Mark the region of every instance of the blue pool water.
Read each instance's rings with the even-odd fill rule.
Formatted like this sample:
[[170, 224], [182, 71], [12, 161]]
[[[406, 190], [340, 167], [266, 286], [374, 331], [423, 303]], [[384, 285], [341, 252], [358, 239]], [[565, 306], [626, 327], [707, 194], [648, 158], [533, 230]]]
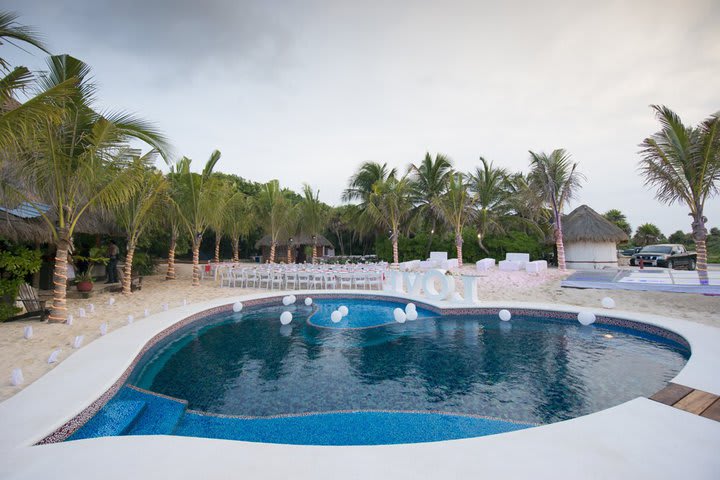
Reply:
[[[70, 439], [112, 435], [169, 434], [277, 443], [340, 445], [407, 443], [471, 437], [505, 432], [577, 417], [613, 406], [636, 397], [652, 395], [678, 373], [690, 355], [685, 348], [665, 339], [620, 328], [597, 325], [582, 328], [577, 322], [519, 316], [506, 323], [493, 316], [442, 316], [418, 307], [418, 320], [399, 324], [393, 320], [393, 309], [405, 305], [388, 301], [348, 299], [320, 300], [310, 307], [304, 305], [251, 307], [241, 313], [216, 315], [191, 324], [156, 344], [140, 361], [123, 388]], [[350, 314], [337, 324], [330, 321], [330, 314], [341, 305], [349, 307]], [[293, 313], [292, 325], [281, 327], [278, 316], [287, 309]]]

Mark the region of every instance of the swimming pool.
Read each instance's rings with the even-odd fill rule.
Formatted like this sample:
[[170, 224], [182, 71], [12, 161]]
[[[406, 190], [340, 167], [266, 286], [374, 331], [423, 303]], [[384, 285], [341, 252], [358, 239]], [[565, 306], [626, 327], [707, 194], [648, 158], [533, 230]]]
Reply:
[[[335, 445], [406, 443], [472, 437], [521, 429], [585, 415], [661, 389], [684, 366], [690, 351], [676, 340], [615, 325], [582, 326], [562, 315], [552, 317], [515, 313], [511, 322], [501, 322], [496, 315], [474, 313], [442, 315], [435, 309], [418, 307], [418, 320], [399, 324], [393, 320], [393, 309], [406, 304], [381, 299], [317, 298], [312, 306], [281, 306], [279, 301], [244, 309], [241, 313], [219, 313], [190, 323], [154, 344], [137, 363], [124, 385], [97, 414], [69, 438], [74, 439], [111, 435], [168, 434], [266, 442]], [[351, 311], [340, 323], [330, 322], [330, 313], [343, 304]], [[278, 317], [285, 310], [293, 312], [292, 325], [281, 326]]]

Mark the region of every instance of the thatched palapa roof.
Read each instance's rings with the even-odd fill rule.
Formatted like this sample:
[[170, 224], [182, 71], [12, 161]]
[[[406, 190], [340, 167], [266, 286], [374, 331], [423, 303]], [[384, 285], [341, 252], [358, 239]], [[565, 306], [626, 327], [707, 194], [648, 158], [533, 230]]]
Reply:
[[563, 217], [562, 229], [564, 242], [611, 242], [616, 243], [629, 240], [627, 234], [613, 223], [609, 221], [586, 205], [581, 205], [567, 215]]
[[[313, 241], [312, 236], [303, 234], [291, 236], [294, 246], [309, 245], [313, 245]], [[271, 235], [265, 235], [255, 243], [255, 248], [267, 247], [271, 246]], [[317, 235], [317, 245], [320, 246], [333, 247], [333, 245], [327, 238], [322, 235]], [[287, 247], [288, 243], [288, 236], [282, 236], [278, 238], [277, 247]]]

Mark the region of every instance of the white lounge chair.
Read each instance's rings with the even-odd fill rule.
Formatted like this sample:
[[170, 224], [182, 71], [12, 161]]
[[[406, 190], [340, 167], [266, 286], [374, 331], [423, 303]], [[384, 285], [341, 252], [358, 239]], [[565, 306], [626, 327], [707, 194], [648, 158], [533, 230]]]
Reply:
[[495, 259], [491, 258], [485, 258], [481, 260], [476, 262], [476, 270], [479, 271], [487, 271], [495, 267]]

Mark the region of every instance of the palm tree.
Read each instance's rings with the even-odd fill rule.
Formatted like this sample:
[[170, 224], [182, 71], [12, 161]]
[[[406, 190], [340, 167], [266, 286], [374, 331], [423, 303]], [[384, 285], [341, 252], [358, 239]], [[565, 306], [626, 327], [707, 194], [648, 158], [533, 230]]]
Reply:
[[665, 239], [659, 228], [655, 225], [651, 223], [646, 223], [639, 226], [638, 227], [633, 238], [633, 243], [638, 246], [644, 246], [659, 243]]
[[239, 262], [239, 242], [242, 237], [247, 237], [254, 227], [255, 221], [251, 206], [251, 199], [246, 195], [241, 192], [236, 192], [228, 201], [225, 207], [227, 211], [225, 230], [231, 239], [233, 254], [233, 262]]
[[458, 267], [462, 267], [462, 247], [463, 241], [462, 234], [464, 226], [476, 215], [476, 211], [472, 206], [472, 196], [464, 179], [463, 173], [455, 173], [450, 176], [447, 188], [443, 195], [435, 198], [432, 205], [437, 214], [454, 231], [458, 263]]
[[613, 223], [626, 233], [629, 237], [632, 233], [632, 228], [628, 222], [626, 217], [620, 210], [616, 209], [611, 209], [602, 215], [604, 218]]
[[[20, 17], [12, 12], [0, 11], [0, 45], [7, 43], [15, 45], [14, 41], [19, 41], [33, 46], [49, 54], [48, 49], [41, 39], [39, 34], [31, 27], [20, 24], [16, 20]], [[9, 70], [9, 65], [4, 59], [0, 57], [0, 69], [5, 70]]]
[[[63, 102], [61, 119], [47, 118], [44, 126], [26, 139], [25, 154], [18, 156], [16, 162], [23, 184], [10, 185], [5, 181], [7, 188], [34, 207], [48, 225], [57, 248], [53, 277], [54, 289], [53, 303], [49, 320], [53, 322], [64, 322], [66, 315], [67, 256], [72, 237], [79, 222], [87, 212], [95, 208], [109, 209], [128, 200], [139, 185], [137, 169], [131, 168], [121, 145], [130, 139], [139, 139], [157, 149], [164, 157], [168, 149], [166, 139], [149, 124], [126, 113], [113, 113], [99, 114], [93, 110], [92, 104], [95, 87], [88, 81], [90, 68], [85, 64], [69, 55], [50, 57], [48, 74], [40, 80], [41, 89], [48, 90], [71, 79], [80, 79], [73, 94]], [[51, 206], [48, 212], [41, 204]], [[51, 219], [50, 213], [57, 218]]]
[[711, 116], [695, 128], [684, 125], [679, 117], [671, 110], [664, 106], [652, 106], [662, 127], [660, 131], [645, 139], [642, 144], [640, 170], [645, 178], [645, 184], [656, 188], [656, 198], [665, 204], [683, 203], [689, 208], [692, 219], [692, 233], [696, 244], [697, 256], [697, 270], [703, 272], [707, 270], [707, 230], [706, 225], [707, 219], [704, 215], [705, 202], [719, 192], [720, 170], [720, 112]]
[[280, 236], [286, 228], [286, 223], [291, 209], [289, 203], [280, 188], [278, 180], [273, 180], [263, 185], [255, 200], [255, 210], [259, 219], [262, 219], [264, 229], [266, 234], [270, 235], [271, 240], [270, 255], [269, 262], [274, 264], [277, 244]]
[[176, 169], [180, 185], [180, 194], [179, 211], [190, 236], [192, 248], [193, 263], [192, 286], [200, 286], [199, 251], [203, 236], [209, 225], [215, 213], [218, 200], [218, 184], [212, 176], [213, 170], [222, 155], [219, 151], [215, 149], [210, 156], [201, 174], [190, 172], [191, 159], [184, 157], [177, 163]]
[[[0, 81], [0, 148], [7, 150], [10, 146], [19, 147], [22, 141], [22, 137], [38, 128], [49, 118], [58, 121], [62, 114], [62, 109], [59, 104], [73, 94], [78, 82], [78, 78], [70, 78], [47, 89], [37, 91], [35, 95], [24, 103], [20, 103], [17, 99], [17, 93], [31, 91], [36, 85], [37, 79], [25, 66], [19, 66], [12, 69], [4, 59], [0, 56], [0, 70], [6, 73]], [[0, 12], [0, 44], [9, 43], [20, 48], [14, 41], [22, 42], [33, 46], [49, 54], [50, 53], [36, 32], [30, 27], [17, 23], [18, 16], [11, 12]]]
[[393, 248], [393, 265], [398, 267], [399, 261], [398, 241], [401, 228], [411, 215], [412, 201], [412, 191], [409, 179], [405, 176], [399, 179], [394, 176], [390, 176], [386, 180], [376, 182], [373, 186], [366, 205], [366, 211], [369, 217], [378, 227], [389, 230]]
[[483, 242], [488, 234], [505, 232], [504, 221], [510, 213], [508, 182], [508, 173], [506, 169], [494, 167], [493, 162], [488, 162], [485, 158], [480, 157], [482, 167], [476, 167], [475, 172], [470, 175], [469, 182], [469, 187], [473, 194], [473, 202], [477, 210], [476, 219], [478, 244], [485, 253], [490, 254]]
[[567, 202], [573, 198], [579, 188], [584, 176], [576, 171], [577, 163], [571, 163], [569, 154], [563, 149], [556, 149], [549, 155], [542, 153], [537, 154], [530, 151], [532, 168], [531, 177], [532, 182], [543, 194], [544, 199], [552, 211], [553, 217], [553, 226], [558, 258], [558, 266], [561, 271], [566, 269], [562, 229], [562, 213]]
[[175, 265], [175, 258], [178, 240], [181, 232], [184, 227], [184, 220], [181, 212], [183, 199], [187, 197], [183, 195], [183, 186], [182, 177], [178, 170], [177, 165], [173, 164], [170, 168], [167, 178], [169, 185], [168, 190], [168, 194], [165, 200], [167, 209], [166, 207], [165, 223], [170, 233], [170, 243], [168, 251], [168, 256], [166, 276], [165, 280], [173, 280], [176, 278]]
[[342, 200], [347, 202], [349, 201], [358, 200], [362, 203], [366, 203], [373, 191], [373, 187], [377, 182], [384, 181], [391, 177], [395, 177], [397, 173], [395, 169], [388, 169], [387, 163], [382, 164], [375, 162], [364, 162], [360, 167], [356, 173], [351, 176], [348, 183], [348, 187], [343, 193]]
[[215, 196], [217, 200], [213, 214], [209, 221], [209, 226], [215, 234], [215, 241], [213, 262], [220, 263], [220, 249], [222, 237], [227, 233], [226, 228], [228, 224], [228, 218], [227, 203], [233, 195], [233, 186], [230, 182], [218, 179], [215, 186], [217, 191]]
[[411, 184], [413, 192], [413, 201], [416, 206], [416, 215], [430, 224], [430, 234], [427, 249], [429, 253], [437, 226], [438, 214], [433, 207], [434, 202], [441, 196], [447, 187], [449, 179], [452, 174], [452, 161], [444, 155], [436, 154], [434, 161], [428, 152], [419, 166], [412, 164], [409, 169], [411, 176]]
[[152, 151], [136, 161], [136, 167], [140, 169], [141, 180], [139, 188], [133, 192], [132, 196], [126, 201], [116, 206], [116, 219], [125, 232], [127, 239], [127, 250], [123, 273], [124, 279], [122, 293], [126, 295], [131, 294], [132, 264], [135, 250], [140, 236], [154, 223], [159, 223], [160, 218], [158, 207], [164, 204], [163, 200], [168, 191], [169, 183], [161, 173], [150, 166], [156, 152]]
[[310, 185], [304, 183], [303, 190], [303, 198], [299, 205], [301, 223], [300, 228], [306, 234], [312, 236], [313, 242], [313, 249], [312, 264], [317, 263], [317, 237], [323, 233], [327, 225], [329, 218], [327, 208], [319, 199], [319, 191], [314, 193]]

